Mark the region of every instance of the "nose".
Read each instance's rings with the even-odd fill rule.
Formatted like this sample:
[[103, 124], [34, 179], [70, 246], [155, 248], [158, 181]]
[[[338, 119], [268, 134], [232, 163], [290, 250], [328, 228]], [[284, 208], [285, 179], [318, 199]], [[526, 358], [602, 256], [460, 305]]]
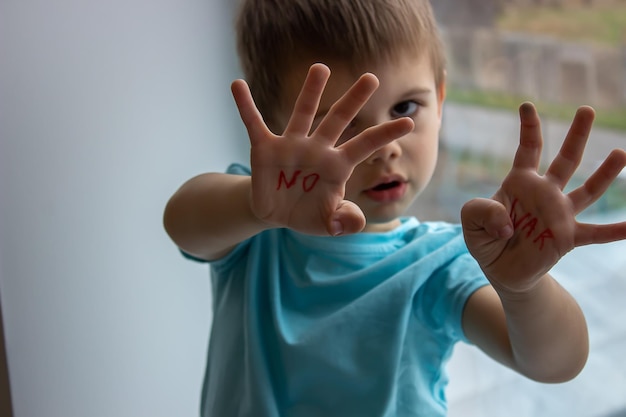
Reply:
[[402, 149], [398, 140], [396, 139], [391, 142], [380, 148], [369, 156], [366, 160], [367, 164], [371, 164], [384, 163], [397, 158], [401, 156], [402, 152]]

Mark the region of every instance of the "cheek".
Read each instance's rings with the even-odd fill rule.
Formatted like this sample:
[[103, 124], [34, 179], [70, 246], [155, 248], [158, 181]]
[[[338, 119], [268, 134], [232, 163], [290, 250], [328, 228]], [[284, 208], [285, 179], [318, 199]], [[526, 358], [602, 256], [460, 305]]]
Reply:
[[364, 161], [355, 167], [345, 186], [345, 197], [347, 200], [354, 201], [361, 197], [361, 193], [364, 191], [367, 186], [367, 177], [371, 182], [371, 168]]
[[357, 171], [358, 171], [358, 166], [346, 183], [345, 190], [345, 198], [348, 200], [353, 200], [358, 194], [362, 187], [359, 188], [357, 178], [359, 178]]
[[427, 160], [424, 165], [427, 166], [430, 171], [433, 171], [437, 163], [438, 156], [439, 152], [438, 141], [433, 141], [423, 148], [423, 152], [425, 159], [429, 159]]
[[422, 177], [426, 177], [430, 178], [435, 169], [438, 157], [438, 151], [439, 145], [437, 139], [432, 139], [427, 141], [420, 141], [409, 151], [411, 156], [412, 166], [415, 171], [419, 173]]

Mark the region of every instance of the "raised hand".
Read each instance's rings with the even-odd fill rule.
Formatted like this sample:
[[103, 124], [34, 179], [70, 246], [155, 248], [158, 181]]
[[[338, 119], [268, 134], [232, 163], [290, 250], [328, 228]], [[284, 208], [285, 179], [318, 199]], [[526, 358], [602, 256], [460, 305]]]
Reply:
[[576, 216], [603, 195], [606, 190], [626, 165], [626, 151], [614, 150], [603, 163], [581, 186], [566, 194], [563, 190], [580, 164], [594, 118], [594, 111], [589, 107], [581, 107], [576, 114], [560, 151], [543, 176], [538, 173], [542, 144], [540, 121], [534, 106], [525, 102], [520, 108], [521, 127], [520, 142], [511, 170], [492, 199], [476, 199], [469, 202], [463, 207], [461, 215], [465, 238], [468, 248], [496, 289], [515, 292], [531, 289], [567, 252], [578, 246], [626, 239], [626, 222], [604, 225], [578, 223]]
[[344, 143], [336, 144], [342, 133], [377, 88], [379, 80], [372, 74], [366, 74], [360, 77], [342, 97], [332, 106], [314, 131], [310, 132], [324, 90], [331, 72], [324, 64], [314, 64], [310, 69], [296, 102], [290, 119], [282, 135], [275, 135], [268, 129], [256, 107], [247, 85], [242, 79], [232, 83], [232, 90], [237, 106], [250, 138], [252, 179], [251, 209], [257, 217], [275, 227], [287, 227], [307, 234], [324, 235], [334, 235], [359, 232], [365, 225], [365, 218], [362, 212], [354, 203], [344, 200], [345, 185], [355, 166], [381, 147], [409, 132], [413, 127], [413, 121], [409, 118], [396, 119], [367, 129]]

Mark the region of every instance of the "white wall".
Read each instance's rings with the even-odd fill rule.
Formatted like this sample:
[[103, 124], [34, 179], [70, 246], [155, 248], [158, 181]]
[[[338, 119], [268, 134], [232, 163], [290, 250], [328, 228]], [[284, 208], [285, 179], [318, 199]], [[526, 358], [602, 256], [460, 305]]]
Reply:
[[223, 170], [230, 159], [246, 161], [247, 144], [228, 90], [230, 81], [238, 76], [231, 32], [232, 0], [40, 0], [18, 1], [0, 1], [0, 287], [15, 417], [92, 417], [197, 416], [210, 318], [210, 292], [207, 268], [183, 260], [162, 230], [161, 217], [166, 198], [188, 177], [207, 170]]

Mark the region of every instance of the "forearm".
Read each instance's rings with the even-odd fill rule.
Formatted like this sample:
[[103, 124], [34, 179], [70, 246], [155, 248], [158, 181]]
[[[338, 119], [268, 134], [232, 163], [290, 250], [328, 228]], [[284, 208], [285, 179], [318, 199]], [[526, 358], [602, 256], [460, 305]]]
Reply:
[[505, 313], [508, 333], [510, 342], [513, 366], [521, 373], [531, 378], [545, 382], [561, 382], [574, 378], [582, 369], [588, 356], [588, 333], [584, 315], [573, 297], [550, 276], [546, 274], [529, 293], [517, 294], [499, 293]]
[[171, 197], [166, 206], [164, 214], [164, 226], [169, 236], [183, 251], [200, 258], [209, 260], [221, 257], [240, 242], [270, 227], [255, 216], [250, 208], [250, 194], [251, 178], [246, 176], [212, 173], [207, 173], [195, 177], [188, 181]]

